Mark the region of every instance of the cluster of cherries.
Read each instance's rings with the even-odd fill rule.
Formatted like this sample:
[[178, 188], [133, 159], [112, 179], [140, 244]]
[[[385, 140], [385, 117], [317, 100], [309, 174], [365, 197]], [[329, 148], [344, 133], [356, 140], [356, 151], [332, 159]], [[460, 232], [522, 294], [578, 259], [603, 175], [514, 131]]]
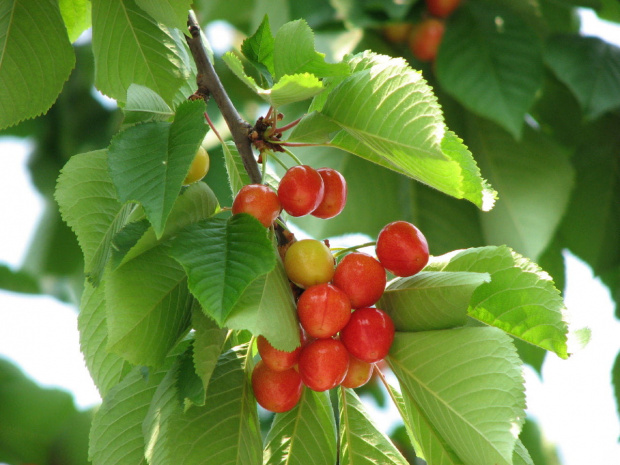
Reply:
[[[288, 278], [301, 292], [297, 302], [297, 313], [300, 324], [300, 347], [290, 352], [275, 349], [262, 335], [257, 338], [257, 346], [261, 359], [256, 365], [252, 374], [253, 390], [259, 405], [273, 412], [284, 412], [293, 408], [299, 401], [304, 385], [315, 391], [325, 391], [340, 385], [351, 388], [360, 387], [370, 379], [375, 363], [383, 359], [388, 353], [394, 337], [395, 329], [391, 318], [382, 310], [373, 306], [383, 294], [386, 284], [386, 270], [397, 276], [412, 276], [426, 265], [429, 256], [426, 239], [414, 225], [403, 221], [389, 223], [381, 230], [376, 243], [376, 258], [358, 251], [349, 253], [337, 264], [328, 246], [323, 242], [311, 239], [298, 240], [289, 245], [284, 255], [284, 265]], [[288, 170], [281, 180], [277, 193], [267, 186], [259, 184], [249, 185], [240, 190], [233, 203], [232, 213], [250, 213], [268, 228], [273, 223], [283, 209], [292, 216], [312, 215], [322, 218], [332, 218], [341, 212], [346, 202], [347, 189], [344, 177], [335, 170], [328, 168], [314, 169], [305, 165], [298, 165]]]
[[421, 61], [433, 61], [435, 58], [444, 33], [445, 25], [444, 21], [448, 17], [456, 10], [460, 3], [460, 0], [426, 0], [426, 8], [428, 15], [418, 23], [404, 22], [390, 24], [383, 29], [384, 36], [391, 42], [396, 43], [406, 43], [414, 56]]

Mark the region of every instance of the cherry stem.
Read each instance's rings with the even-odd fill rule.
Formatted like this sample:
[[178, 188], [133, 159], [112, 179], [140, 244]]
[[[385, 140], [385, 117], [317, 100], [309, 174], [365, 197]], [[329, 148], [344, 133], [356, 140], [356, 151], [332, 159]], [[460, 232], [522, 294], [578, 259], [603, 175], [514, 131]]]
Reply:
[[270, 118], [273, 111], [273, 107], [271, 106], [270, 106], [264, 118], [264, 119], [269, 120], [269, 118]]
[[273, 161], [274, 160], [286, 171], [289, 169], [275, 153], [274, 153], [272, 157]]
[[321, 144], [308, 143], [304, 143], [284, 142], [274, 142], [281, 146], [288, 147], [315, 147], [320, 145]]
[[301, 121], [302, 117], [301, 117], [293, 121], [279, 128], [274, 128], [274, 132], [278, 133], [282, 134], [281, 133], [293, 128], [294, 127]]
[[222, 138], [216, 128], [214, 124], [210, 118], [207, 112], [204, 112], [204, 116], [208, 124], [220, 142], [220, 143], [224, 144], [224, 142]]
[[267, 165], [268, 151], [264, 151], [261, 155], [262, 159], [262, 167], [261, 180], [261, 184], [265, 184], [267, 168]]
[[331, 249], [333, 250], [337, 250], [336, 254], [335, 252], [334, 254], [335, 259], [336, 258], [349, 252], [356, 251], [361, 248], [372, 246], [376, 245], [376, 241], [371, 241], [373, 242], [369, 242], [354, 246], [342, 249]]
[[[285, 148], [284, 151], [287, 155], [288, 155], [294, 160], [297, 165], [303, 165], [303, 164], [300, 159], [296, 156], [289, 150]], [[282, 145], [284, 144], [279, 144]]]

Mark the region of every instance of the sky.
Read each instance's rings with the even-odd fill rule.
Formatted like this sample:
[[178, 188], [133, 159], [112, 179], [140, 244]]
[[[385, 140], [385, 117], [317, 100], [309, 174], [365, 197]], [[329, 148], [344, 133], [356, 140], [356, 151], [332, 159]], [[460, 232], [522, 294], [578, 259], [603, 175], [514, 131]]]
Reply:
[[[590, 343], [566, 361], [549, 353], [543, 368], [542, 379], [527, 366], [524, 372], [526, 382], [528, 413], [539, 421], [547, 439], [558, 446], [563, 465], [582, 465], [586, 463], [620, 464], [620, 427], [610, 381], [610, 371], [616, 354], [620, 349], [620, 322], [613, 317], [613, 306], [607, 290], [592, 274], [589, 268], [573, 256], [566, 254], [567, 286], [565, 297], [569, 318], [574, 329], [586, 326], [593, 332]], [[73, 393], [77, 407], [86, 408], [100, 404], [100, 398], [85, 367], [80, 351], [75, 308], [47, 296], [28, 296], [0, 291], [0, 356], [13, 361], [29, 376], [44, 386], [61, 388]], [[0, 263], [18, 268], [32, 238], [27, 235], [32, 233], [43, 209], [43, 200], [32, 187], [26, 165], [28, 146], [21, 141], [0, 138], [0, 217], [3, 221], [0, 231]], [[592, 21], [592, 15], [585, 13], [584, 20], [586, 33], [604, 34], [607, 39], [620, 44], [620, 35], [617, 28], [607, 32], [603, 23]], [[393, 408], [386, 411], [377, 410], [370, 405], [373, 417], [387, 429], [392, 425], [397, 414]]]

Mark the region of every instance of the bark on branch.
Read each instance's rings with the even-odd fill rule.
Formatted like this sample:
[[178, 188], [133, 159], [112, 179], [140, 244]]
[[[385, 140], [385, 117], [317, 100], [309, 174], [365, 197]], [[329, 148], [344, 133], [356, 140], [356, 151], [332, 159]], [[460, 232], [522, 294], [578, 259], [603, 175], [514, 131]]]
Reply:
[[215, 101], [229, 128], [233, 140], [242, 159], [245, 169], [249, 176], [252, 183], [261, 183], [261, 174], [252, 150], [251, 142], [248, 136], [252, 126], [240, 116], [227, 94], [212, 64], [209, 60], [206, 49], [202, 40], [200, 27], [193, 13], [188, 15], [188, 26], [191, 37], [185, 37], [197, 67], [197, 81], [198, 89], [197, 94], [204, 97], [211, 95]]

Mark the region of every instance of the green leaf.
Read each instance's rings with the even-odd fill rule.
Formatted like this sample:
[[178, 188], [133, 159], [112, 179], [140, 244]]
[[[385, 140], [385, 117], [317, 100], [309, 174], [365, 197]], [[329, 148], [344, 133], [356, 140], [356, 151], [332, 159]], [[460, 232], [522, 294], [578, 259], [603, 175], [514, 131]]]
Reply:
[[144, 220], [130, 223], [114, 237], [113, 242], [114, 251], [112, 257], [112, 263], [114, 267], [121, 265], [164, 242], [182, 229], [188, 225], [213, 216], [219, 209], [217, 198], [207, 184], [199, 182], [185, 188], [177, 198], [168, 218], [165, 228], [160, 238], [158, 239], [153, 228]]
[[107, 151], [96, 151], [73, 156], [62, 170], [59, 177], [55, 194], [63, 219], [75, 233], [84, 255], [86, 276], [96, 285], [99, 281], [111, 253], [111, 239], [125, 225], [133, 207], [129, 205], [121, 206], [116, 196], [115, 189], [107, 169]]
[[80, 347], [88, 370], [102, 398], [106, 396], [109, 391], [120, 382], [131, 369], [131, 365], [118, 355], [107, 351], [108, 337], [108, 332], [105, 295], [105, 282], [95, 288], [86, 281], [80, 304], [80, 311], [78, 315], [78, 327], [80, 334]]
[[288, 279], [281, 261], [276, 257], [276, 264], [274, 269], [265, 275], [260, 277], [253, 281], [240, 297], [232, 311], [225, 321], [227, 327], [240, 330], [247, 329], [255, 335], [264, 335], [274, 347], [286, 351], [291, 351], [299, 346], [299, 327], [297, 317], [295, 301], [293, 297]]
[[620, 417], [620, 351], [616, 356], [612, 369], [612, 383], [614, 394], [616, 400], [617, 412]]
[[75, 57], [57, 3], [52, 1], [28, 0], [8, 0], [0, 4], [0, 89], [0, 129], [11, 126], [25, 119], [36, 117], [48, 111], [59, 95], [75, 64]]
[[444, 89], [472, 112], [496, 122], [516, 138], [520, 137], [526, 114], [532, 105], [543, 80], [542, 44], [538, 36], [516, 15], [498, 5], [487, 2], [464, 4], [448, 23], [436, 61], [437, 78]]
[[307, 73], [302, 74], [288, 75], [283, 76], [270, 90], [266, 100], [274, 107], [279, 107], [287, 104], [305, 100], [310, 98], [318, 94], [323, 91], [323, 86], [321, 82], [314, 74]]
[[288, 412], [276, 414], [266, 438], [263, 463], [267, 465], [333, 465], [336, 461], [336, 427], [333, 409], [328, 392], [315, 392], [306, 388], [297, 406]]
[[205, 104], [203, 100], [186, 101], [177, 108], [173, 123], [159, 122], [152, 122], [129, 127], [114, 138], [109, 146], [109, 166], [110, 174], [119, 195], [121, 202], [136, 201], [141, 203], [158, 237], [163, 234], [167, 218], [172, 209], [191, 164], [208, 128], [204, 118]]
[[184, 268], [189, 278], [189, 288], [201, 304], [205, 313], [213, 318], [221, 326], [243, 293], [254, 280], [272, 270], [275, 265], [275, 252], [267, 235], [267, 230], [254, 218], [246, 214], [232, 216], [227, 220], [220, 218], [207, 219], [188, 226], [173, 239], [170, 253]]
[[235, 347], [220, 357], [212, 377], [204, 406], [193, 406], [183, 413], [175, 392], [174, 373], [169, 374], [161, 385], [153, 399], [149, 413], [144, 423], [144, 430], [147, 441], [146, 457], [151, 465], [177, 463], [204, 463], [206, 458], [211, 463], [222, 465], [258, 465], [262, 463], [262, 446], [256, 406], [253, 396], [249, 378], [246, 373], [251, 357], [248, 352], [248, 345]]
[[142, 423], [149, 409], [150, 404], [158, 386], [166, 374], [166, 370], [173, 361], [173, 357], [169, 357], [166, 369], [149, 371], [147, 375], [141, 368], [136, 367], [117, 385], [108, 393], [94, 416], [90, 434], [89, 454], [93, 465], [135, 465], [144, 463], [144, 453], [145, 441], [142, 431]]
[[95, 84], [102, 93], [121, 102], [125, 100], [128, 88], [132, 84], [139, 84], [150, 88], [159, 94], [170, 105], [175, 94], [190, 73], [183, 62], [183, 58], [178, 50], [172, 33], [162, 28], [131, 0], [122, 0], [111, 2], [104, 0], [92, 0], [92, 44], [95, 61]]
[[595, 119], [607, 112], [620, 106], [620, 48], [596, 37], [584, 37], [576, 35], [558, 35], [549, 38], [546, 43], [545, 54], [545, 62], [551, 69], [560, 81], [566, 84], [578, 100], [587, 119]]
[[[389, 362], [400, 383], [403, 394], [408, 403], [407, 412], [416, 409], [431, 430], [424, 433], [425, 442], [420, 443], [423, 448], [429, 445], [437, 451], [451, 451], [466, 465], [485, 463], [512, 465], [513, 452], [518, 433], [524, 420], [525, 396], [519, 359], [509, 337], [497, 329], [487, 328], [463, 328], [413, 333], [397, 333], [389, 355]], [[428, 450], [423, 451], [427, 458], [432, 457]], [[443, 459], [442, 463], [452, 463]]]
[[141, 85], [131, 84], [127, 91], [126, 103], [123, 109], [125, 115], [124, 124], [133, 124], [138, 122], [155, 121], [168, 121], [174, 116], [174, 112], [161, 96], [149, 88]]
[[559, 292], [550, 277], [534, 263], [505, 247], [488, 247], [470, 249], [438, 258], [438, 263], [430, 267], [443, 271], [454, 271], [485, 272], [491, 274], [491, 282], [480, 285], [474, 292], [470, 302], [468, 315], [486, 324], [497, 327], [516, 337], [535, 345], [554, 352], [562, 358], [568, 358], [566, 342], [567, 326], [563, 318], [565, 307]]
[[39, 294], [43, 292], [40, 284], [37, 278], [32, 274], [26, 271], [20, 270], [13, 270], [9, 267], [3, 264], [0, 264], [0, 289], [9, 290], [7, 291], [34, 294]]
[[535, 465], [528, 451], [520, 440], [518, 439], [515, 444], [515, 448], [513, 454], [512, 465]]
[[50, 451], [67, 421], [72, 420], [77, 413], [71, 395], [67, 392], [56, 389], [42, 388], [26, 376], [14, 365], [0, 357], [0, 402], [2, 406], [0, 410], [0, 462], [5, 463], [36, 463], [45, 464], [49, 463]]
[[242, 63], [239, 57], [232, 52], [226, 52], [222, 57], [222, 59], [234, 74], [245, 84], [253, 91], [263, 97], [264, 93], [267, 91], [257, 84], [253, 77], [247, 75], [245, 71]]
[[207, 391], [211, 377], [216, 366], [219, 357], [226, 341], [227, 330], [219, 328], [215, 322], [203, 313], [199, 306], [195, 306], [192, 312], [192, 326], [195, 331], [195, 337], [193, 345], [193, 360], [195, 371], [202, 381], [205, 392]]
[[69, 39], [71, 43], [75, 42], [83, 32], [87, 30], [91, 25], [91, 2], [88, 0], [59, 0], [58, 2], [61, 14], [68, 33]]
[[471, 122], [468, 139], [483, 170], [500, 193], [500, 197], [492, 211], [481, 216], [482, 229], [488, 244], [507, 244], [528, 257], [537, 260], [550, 243], [567, 208], [575, 174], [567, 152], [552, 139], [526, 126], [521, 142], [514, 141], [510, 135], [492, 123], [477, 119]]
[[244, 186], [251, 183], [249, 176], [244, 167], [243, 162], [239, 154], [235, 144], [231, 141], [227, 141], [222, 145], [225, 161], [225, 165], [232, 194], [234, 198], [238, 192]]
[[122, 356], [134, 364], [140, 365], [159, 366], [169, 352], [189, 329], [193, 299], [187, 288], [187, 278], [184, 271], [175, 260], [169, 257], [162, 247], [156, 247], [109, 273], [106, 280], [106, 295], [108, 334], [108, 349]]
[[344, 465], [359, 465], [363, 464], [374, 465], [405, 465], [409, 464], [386, 435], [380, 431], [365, 410], [360, 400], [353, 390], [340, 387], [339, 391], [340, 409], [340, 443], [339, 464]]
[[242, 42], [241, 49], [243, 54], [260, 72], [265, 78], [271, 87], [273, 84], [273, 76], [275, 75], [274, 62], [274, 38], [272, 34], [269, 22], [269, 18], [266, 14], [263, 20], [254, 34]]
[[337, 76], [349, 75], [350, 71], [346, 63], [338, 63], [334, 64], [326, 63], [324, 54], [316, 52], [314, 46], [314, 35], [307, 23], [303, 20], [296, 20], [285, 24], [278, 30], [275, 37], [273, 54], [274, 58], [274, 67], [276, 82], [280, 80], [284, 75], [291, 75], [305, 73], [311, 73], [318, 77]]
[[188, 28], [187, 24], [189, 11], [192, 5], [192, 0], [136, 0], [136, 4], [150, 15], [154, 19], [158, 22], [172, 28], [178, 28], [181, 32], [186, 32]]
[[471, 296], [480, 285], [492, 281], [488, 273], [457, 272], [427, 272], [423, 271], [411, 277], [398, 279], [391, 282], [376, 305], [390, 315], [398, 331], [422, 331], [442, 329], [465, 325], [467, 321], [467, 313]]
[[[328, 134], [338, 127], [342, 129], [331, 139], [330, 144], [424, 183], [456, 198], [465, 198], [484, 210], [491, 209], [496, 194], [482, 178], [470, 153], [458, 138], [446, 128], [440, 108], [432, 91], [420, 73], [411, 69], [404, 60], [366, 52], [355, 56], [348, 61], [354, 73], [331, 91], [321, 111], [332, 123], [331, 127], [320, 121], [319, 126]], [[297, 132], [295, 137], [304, 138]]]

